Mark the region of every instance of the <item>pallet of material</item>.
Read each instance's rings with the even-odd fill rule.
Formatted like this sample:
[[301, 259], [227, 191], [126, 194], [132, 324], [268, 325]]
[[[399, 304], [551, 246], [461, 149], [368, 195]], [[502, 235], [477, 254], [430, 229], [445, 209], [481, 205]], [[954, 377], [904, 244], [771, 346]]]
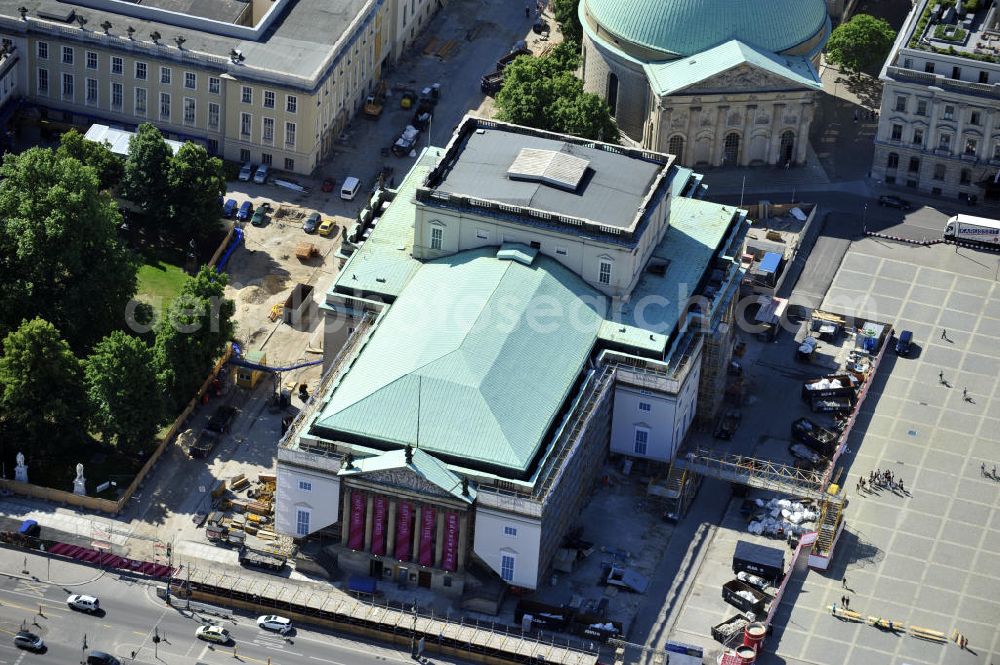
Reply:
[[246, 478], [245, 474], [240, 474], [233, 477], [230, 482], [230, 488], [234, 491], [240, 491], [250, 485], [250, 481]]
[[437, 37], [431, 37], [430, 41], [426, 44], [423, 50], [423, 55], [428, 56], [433, 55], [438, 49], [441, 44]]
[[451, 56], [455, 50], [459, 47], [459, 42], [456, 40], [449, 40], [437, 50], [437, 56], [442, 59], [445, 59]]
[[272, 531], [268, 529], [259, 529], [256, 535], [259, 538], [265, 540], [274, 540], [277, 538], [277, 534]]
[[258, 481], [262, 483], [266, 483], [275, 484], [276, 482], [276, 475], [272, 474], [258, 474]]
[[246, 507], [246, 511], [260, 515], [268, 515], [273, 511], [270, 502], [255, 501], [247, 503]]

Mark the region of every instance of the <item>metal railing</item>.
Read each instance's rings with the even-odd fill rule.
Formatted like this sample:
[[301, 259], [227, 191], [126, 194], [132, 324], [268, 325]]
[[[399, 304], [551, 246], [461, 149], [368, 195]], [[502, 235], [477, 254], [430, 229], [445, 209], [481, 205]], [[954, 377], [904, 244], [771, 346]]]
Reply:
[[788, 495], [812, 498], [821, 501], [843, 501], [842, 497], [829, 494], [825, 491], [823, 474], [782, 464], [769, 460], [736, 454], [721, 454], [708, 448], [698, 448], [676, 458], [674, 464], [679, 468], [761, 489], [777, 491]]

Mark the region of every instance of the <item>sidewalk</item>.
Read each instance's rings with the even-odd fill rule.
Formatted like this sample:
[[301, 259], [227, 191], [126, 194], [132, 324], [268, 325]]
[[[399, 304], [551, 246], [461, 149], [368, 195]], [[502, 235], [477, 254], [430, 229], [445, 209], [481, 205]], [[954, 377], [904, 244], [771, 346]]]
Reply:
[[24, 550], [5, 546], [0, 548], [0, 574], [9, 578], [44, 582], [63, 587], [76, 587], [95, 582], [103, 577], [108, 571], [80, 565], [78, 562], [68, 561], [55, 556], [50, 556], [31, 550]]

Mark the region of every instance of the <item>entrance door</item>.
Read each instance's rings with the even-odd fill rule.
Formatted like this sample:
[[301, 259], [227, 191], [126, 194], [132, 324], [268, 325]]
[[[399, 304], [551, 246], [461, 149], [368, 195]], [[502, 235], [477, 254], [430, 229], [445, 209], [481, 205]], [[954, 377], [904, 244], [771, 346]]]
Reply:
[[431, 584], [432, 576], [430, 572], [426, 571], [420, 571], [418, 574], [418, 586], [424, 588], [431, 588]]
[[408, 585], [409, 578], [408, 568], [402, 566], [398, 568], [396, 576], [396, 580], [399, 585], [404, 588]]
[[794, 153], [794, 144], [795, 138], [793, 132], [789, 131], [785, 131], [780, 138], [780, 148], [779, 165], [790, 165], [793, 159]]
[[380, 580], [383, 576], [383, 561], [379, 559], [372, 559], [370, 562], [370, 576]]
[[724, 145], [723, 166], [731, 167], [739, 165], [740, 147], [740, 135], [734, 132], [730, 132], [725, 138]]

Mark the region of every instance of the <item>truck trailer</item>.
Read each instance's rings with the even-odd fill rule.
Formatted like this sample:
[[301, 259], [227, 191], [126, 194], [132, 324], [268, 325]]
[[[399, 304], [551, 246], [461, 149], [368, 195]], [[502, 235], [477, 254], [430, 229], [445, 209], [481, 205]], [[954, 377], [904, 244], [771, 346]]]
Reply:
[[960, 214], [949, 218], [943, 232], [943, 238], [950, 240], [960, 240], [993, 245], [1000, 245], [1000, 221], [981, 217]]

